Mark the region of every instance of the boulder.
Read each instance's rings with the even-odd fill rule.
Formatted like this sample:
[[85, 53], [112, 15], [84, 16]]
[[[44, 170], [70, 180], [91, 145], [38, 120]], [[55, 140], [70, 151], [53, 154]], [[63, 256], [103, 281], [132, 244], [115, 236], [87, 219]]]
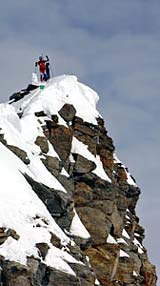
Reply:
[[66, 229], [69, 230], [70, 228], [71, 223], [74, 216], [73, 207], [73, 202], [71, 198], [66, 194], [60, 191], [52, 189], [38, 182], [34, 181], [31, 177], [26, 174], [25, 173], [25, 177], [28, 182], [31, 186], [34, 191], [43, 202], [46, 206], [52, 216], [61, 227]]
[[111, 228], [111, 223], [103, 212], [99, 209], [94, 208], [86, 206], [82, 207], [77, 207], [76, 209], [79, 216], [84, 225], [90, 234], [92, 238], [92, 243], [95, 245], [103, 244], [105, 243]]
[[111, 278], [114, 274], [115, 273], [117, 268], [118, 262], [119, 249], [120, 249], [119, 245], [114, 245], [106, 244], [104, 245], [100, 245], [92, 247], [86, 250], [85, 253], [89, 258], [90, 263], [94, 270], [97, 278], [100, 283], [104, 286], [108, 286], [112, 285], [111, 282]]
[[74, 118], [76, 113], [76, 110], [73, 105], [69, 104], [65, 104], [59, 111], [60, 112], [58, 112], [63, 119], [68, 123], [72, 121], [73, 121]]
[[20, 263], [12, 262], [7, 260], [3, 262], [3, 284], [1, 285], [10, 286], [32, 286], [32, 283], [30, 278], [30, 274], [28, 270], [28, 267], [24, 265], [18, 264]]
[[144, 279], [141, 285], [144, 286], [156, 286], [157, 284], [157, 276], [155, 274], [155, 266], [152, 265], [149, 261], [147, 255], [147, 253], [144, 253], [142, 256], [142, 266], [140, 272], [140, 273], [144, 278]]
[[49, 136], [49, 140], [53, 146], [55, 150], [59, 156], [61, 160], [65, 162], [69, 156], [70, 154], [72, 142], [73, 134], [73, 130], [70, 128], [66, 128], [66, 127], [62, 125], [58, 125], [57, 127], [51, 127], [49, 130], [50, 134]]
[[96, 165], [93, 161], [89, 160], [86, 158], [78, 154], [73, 154], [73, 155], [75, 162], [73, 170], [73, 174], [83, 174], [92, 172], [94, 169], [95, 171]]
[[36, 246], [38, 248], [40, 255], [41, 256], [44, 261], [45, 259], [45, 258], [48, 252], [49, 247], [48, 244], [47, 244], [43, 242], [41, 243], [37, 243]]
[[38, 117], [43, 117], [48, 115], [42, 110], [43, 111], [35, 112], [35, 116]]
[[41, 285], [54, 286], [83, 286], [80, 281], [80, 279], [76, 276], [60, 271], [52, 268], [48, 268], [48, 282], [47, 284], [43, 284]]
[[0, 134], [0, 142], [4, 144], [5, 145], [7, 145], [7, 142], [4, 137], [4, 134]]
[[47, 138], [43, 136], [37, 136], [35, 143], [35, 144], [39, 146], [43, 154], [44, 153], [48, 153], [49, 149]]
[[53, 233], [51, 235], [51, 241], [52, 245], [56, 247], [56, 248], [60, 248], [61, 250], [62, 247], [60, 239]]
[[83, 205], [93, 201], [93, 190], [86, 184], [82, 182], [77, 182], [75, 186], [75, 188], [73, 192], [73, 197], [75, 205], [76, 206]]
[[87, 267], [85, 266], [87, 265], [82, 265], [74, 263], [69, 263], [69, 264], [73, 270], [79, 278], [80, 282], [80, 285], [85, 286], [93, 286], [94, 284], [95, 279], [95, 275], [92, 270], [91, 268]]
[[51, 173], [52, 174], [57, 177], [60, 172], [62, 167], [60, 162], [58, 158], [56, 157], [51, 156], [47, 155], [44, 155], [43, 159], [42, 157], [41, 160], [46, 167]]
[[83, 143], [88, 146], [88, 150], [93, 154], [96, 155], [97, 151], [96, 152], [97, 145], [99, 138], [99, 131], [98, 126], [92, 124], [84, 121], [77, 117], [76, 117], [74, 121], [73, 127], [74, 135], [77, 139]]

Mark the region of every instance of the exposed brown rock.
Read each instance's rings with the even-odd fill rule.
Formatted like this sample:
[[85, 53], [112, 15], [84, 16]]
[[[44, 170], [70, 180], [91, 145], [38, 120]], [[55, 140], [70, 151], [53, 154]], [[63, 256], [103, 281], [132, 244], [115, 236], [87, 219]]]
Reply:
[[123, 222], [123, 218], [120, 215], [120, 214], [117, 209], [117, 207], [114, 203], [113, 210], [111, 216], [112, 225], [114, 229], [113, 233], [115, 237], [121, 237], [122, 231], [124, 226]]
[[155, 266], [152, 265], [149, 261], [146, 253], [145, 252], [142, 256], [142, 262], [141, 273], [140, 271], [141, 275], [145, 278], [144, 279], [141, 285], [144, 286], [156, 286], [157, 278], [155, 274]]
[[76, 110], [73, 105], [69, 104], [65, 104], [60, 110], [59, 112], [58, 112], [63, 119], [67, 122], [73, 121], [74, 118], [76, 113]]
[[30, 274], [27, 267], [18, 263], [14, 262], [4, 261], [3, 266], [3, 284], [1, 285], [8, 286], [30, 286], [32, 285], [31, 282]]
[[73, 171], [76, 175], [76, 173], [82, 174], [85, 173], [89, 173], [93, 171], [96, 167], [96, 164], [92, 161], [89, 160], [82, 156], [78, 154], [73, 154], [74, 160], [75, 158], [75, 162], [74, 166]]
[[[76, 275], [71, 275], [47, 266], [41, 260], [45, 260], [49, 247], [47, 243], [36, 243], [41, 259], [36, 259], [33, 257], [28, 257], [26, 267], [14, 262], [6, 261], [4, 257], [0, 256], [0, 285], [6, 286], [95, 286], [96, 276], [102, 286], [156, 286], [157, 279], [154, 266], [149, 262], [145, 248], [143, 248], [143, 253], [139, 253], [137, 245], [134, 242], [134, 238], [138, 236], [138, 240], [142, 245], [144, 237], [144, 230], [139, 224], [139, 220], [135, 210], [140, 191], [138, 187], [128, 184], [127, 175], [127, 169], [120, 163], [114, 163], [114, 147], [112, 138], [109, 137], [102, 118], [97, 118], [97, 125], [85, 122], [80, 118], [75, 116], [76, 110], [72, 105], [66, 104], [59, 110], [59, 115], [53, 114], [50, 119], [46, 120], [42, 127], [44, 132], [44, 137], [38, 136], [35, 143], [40, 147], [44, 157], [41, 159], [48, 171], [57, 178], [67, 191], [66, 193], [50, 188], [36, 181], [32, 178], [25, 174], [25, 178], [37, 195], [45, 205], [56, 222], [71, 239], [70, 243], [66, 247], [67, 252], [83, 264], [72, 263], [68, 263]], [[88, 150], [96, 156], [99, 155], [105, 171], [111, 179], [111, 182], [105, 181], [92, 172], [96, 167], [95, 163], [91, 161], [79, 154], [71, 154], [72, 141], [73, 136], [88, 146]], [[70, 228], [74, 215], [74, 206], [82, 222], [90, 234], [90, 238], [84, 238], [80, 236], [71, 234]], [[0, 227], [0, 244], [3, 244], [9, 236], [19, 240], [18, 234], [13, 230]], [[27, 155], [25, 151], [13, 146], [6, 146], [27, 164]], [[59, 238], [52, 232], [50, 242], [55, 247], [60, 249], [64, 248]], [[60, 159], [48, 155], [48, 140], [52, 144]], [[58, 124], [58, 116], [62, 117], [70, 127], [63, 126]], [[1, 134], [0, 141], [6, 145], [5, 136]], [[69, 173], [68, 177], [61, 173], [62, 167]], [[119, 254], [122, 249], [129, 257], [123, 257]], [[35, 114], [38, 117], [47, 115], [42, 111]], [[127, 231], [128, 237], [125, 236], [123, 230]], [[70, 155], [74, 156], [74, 160], [70, 160]], [[112, 244], [107, 238], [113, 239]], [[44, 220], [46, 227], [48, 227], [48, 223]], [[40, 227], [39, 222], [37, 222], [36, 227]], [[38, 215], [33, 219], [38, 220]]]
[[74, 121], [73, 127], [74, 135], [77, 139], [83, 143], [88, 146], [89, 151], [95, 155], [96, 155], [97, 151], [96, 152], [97, 146], [97, 144], [99, 140], [99, 131], [96, 125], [90, 124], [85, 122], [81, 119], [78, 117], [76, 117]]
[[53, 233], [52, 232], [51, 238], [51, 242], [54, 246], [58, 248], [62, 248], [61, 242], [59, 238]]
[[75, 206], [77, 206], [88, 203], [92, 201], [93, 201], [93, 192], [91, 188], [86, 184], [82, 182], [77, 182], [75, 188], [73, 195], [73, 199], [74, 199]]
[[6, 228], [0, 228], [0, 245], [4, 243], [8, 237], [6, 230]]
[[107, 237], [110, 232], [111, 227], [111, 223], [104, 213], [99, 209], [94, 208], [85, 206], [83, 207], [77, 207], [77, 212], [81, 220], [89, 232], [92, 238], [93, 243], [96, 244], [104, 244], [106, 241]]
[[49, 247], [47, 243], [37, 243], [36, 246], [39, 250], [40, 254], [43, 259], [44, 260], [48, 252]]
[[10, 236], [15, 239], [17, 240], [21, 237], [16, 233], [16, 231], [12, 229], [6, 229], [5, 227], [1, 227], [0, 230], [0, 245], [4, 243], [8, 238]]
[[101, 285], [108, 286], [110, 285], [112, 278], [111, 278], [116, 271], [118, 265], [119, 247], [118, 245], [110, 245], [104, 244], [106, 245], [95, 246], [97, 247], [92, 247], [85, 251], [85, 255], [89, 256], [90, 262], [95, 272], [97, 277], [101, 284]]
[[95, 278], [95, 274], [93, 272], [91, 268], [87, 268], [84, 264], [84, 266], [74, 263], [75, 264], [71, 263], [70, 264], [71, 267], [79, 278], [80, 280], [80, 285], [85, 286], [93, 286], [94, 284]]
[[36, 139], [35, 144], [38, 145], [43, 153], [48, 153], [49, 149], [48, 142], [46, 137], [38, 136]]
[[51, 156], [45, 155], [45, 158], [41, 158], [41, 160], [44, 164], [46, 167], [51, 173], [52, 174], [57, 177], [61, 170], [61, 165], [59, 159], [57, 157], [53, 157]]
[[65, 126], [61, 125], [57, 126], [59, 127], [51, 127], [50, 130], [50, 134], [49, 139], [55, 150], [61, 159], [62, 161], [66, 161], [69, 155], [71, 150], [71, 146], [72, 142], [73, 132], [71, 128], [66, 128]]
[[69, 286], [67, 285], [72, 286], [82, 286], [81, 281], [80, 283], [80, 278], [79, 278], [76, 276], [71, 275], [67, 273], [62, 272], [54, 269], [50, 269], [50, 273], [48, 274], [50, 274], [48, 279], [48, 283], [47, 286]]
[[104, 169], [109, 176], [112, 177], [113, 167], [114, 167], [113, 152], [105, 148], [104, 148], [103, 144], [98, 144], [97, 147], [97, 152], [100, 156]]

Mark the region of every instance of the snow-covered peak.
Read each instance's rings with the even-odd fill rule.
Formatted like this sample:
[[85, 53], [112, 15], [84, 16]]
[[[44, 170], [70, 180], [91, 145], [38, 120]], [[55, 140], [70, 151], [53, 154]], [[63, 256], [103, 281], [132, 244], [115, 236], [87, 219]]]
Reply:
[[[139, 229], [136, 217], [133, 213], [139, 193], [137, 185], [125, 166], [121, 163], [114, 153], [114, 147], [112, 139], [108, 135], [104, 122], [96, 108], [99, 97], [95, 91], [78, 81], [75, 75], [62, 75], [45, 82], [39, 82], [34, 77], [32, 83], [25, 89], [13, 94], [8, 104], [0, 104], [0, 172], [1, 176], [0, 185], [0, 256], [9, 261], [29, 265], [31, 256], [38, 264], [45, 264], [56, 270], [57, 275], [66, 273], [70, 275], [69, 282], [77, 276], [83, 286], [83, 273], [87, 273], [87, 281], [94, 280], [96, 286], [101, 284], [101, 273], [95, 281], [91, 268], [94, 264], [94, 259], [91, 255], [98, 251], [97, 245], [102, 251], [98, 255], [97, 265], [104, 261], [102, 273], [106, 272], [108, 278], [108, 261], [115, 257], [115, 265], [124, 261], [134, 261], [136, 254], [132, 255], [132, 245], [137, 252], [137, 259], [146, 252], [142, 244], [141, 228]], [[111, 281], [119, 267], [115, 267], [111, 275]], [[139, 274], [139, 270], [135, 266], [132, 270]], [[87, 252], [91, 262], [84, 256]], [[111, 251], [106, 252], [106, 243]], [[52, 282], [46, 273], [50, 285]], [[83, 268], [87, 266], [87, 271]]]
[[[51, 233], [55, 234], [60, 240], [63, 246], [70, 243], [70, 239], [57, 224], [41, 200], [40, 200], [26, 180], [23, 174], [26, 174], [37, 182], [42, 183], [46, 186], [66, 193], [66, 190], [53, 174], [52, 175], [42, 162], [43, 155], [39, 147], [35, 143], [37, 136], [44, 137], [43, 130], [38, 118], [35, 116], [35, 112], [43, 111], [46, 115], [45, 119], [50, 119], [53, 114], [57, 114], [59, 118], [59, 123], [66, 126], [65, 122], [58, 113], [65, 103], [72, 104], [76, 109], [76, 115], [91, 123], [97, 124], [96, 118], [100, 115], [96, 109], [96, 104], [98, 100], [98, 95], [90, 88], [78, 82], [76, 76], [65, 76], [65, 75], [50, 80], [46, 83], [39, 83], [39, 85], [35, 90], [30, 92], [18, 101], [11, 104], [0, 104], [0, 134], [8, 146], [13, 146], [25, 152], [30, 164], [25, 165], [18, 157], [0, 142], [0, 155], [1, 153], [0, 168], [1, 175], [0, 194], [1, 198], [0, 205], [0, 227], [7, 231], [9, 229], [16, 231], [17, 240], [10, 235], [0, 247], [0, 254], [9, 260], [18, 262], [22, 264], [27, 264], [27, 257], [32, 256], [40, 258], [38, 250], [36, 246], [37, 243], [46, 243], [50, 247], [44, 263], [51, 266], [74, 275], [74, 273], [67, 263], [68, 262], [80, 263], [64, 251], [56, 248], [51, 243]], [[77, 213], [73, 220], [71, 230], [71, 234], [79, 229], [83, 232], [82, 237], [90, 236], [80, 220]], [[60, 160], [52, 144], [48, 141], [48, 155]], [[22, 116], [17, 116], [20, 112]], [[68, 174], [65, 170], [64, 175]], [[75, 218], [76, 219], [76, 229], [75, 226]]]
[[[77, 112], [76, 115], [83, 119], [85, 121], [95, 124], [97, 124], [96, 118], [101, 115], [96, 109], [96, 105], [99, 99], [99, 97], [97, 93], [87, 86], [79, 82], [78, 81], [76, 76], [68, 75], [62, 75], [64, 76], [59, 76], [52, 79], [46, 83], [41, 84], [39, 88], [29, 94], [19, 101], [13, 104], [17, 111], [23, 112], [23, 116], [27, 116], [29, 114], [33, 114], [42, 110], [49, 116], [53, 114], [58, 114], [58, 112], [65, 103], [72, 104], [75, 108]], [[44, 89], [41, 89], [42, 85], [44, 86]]]

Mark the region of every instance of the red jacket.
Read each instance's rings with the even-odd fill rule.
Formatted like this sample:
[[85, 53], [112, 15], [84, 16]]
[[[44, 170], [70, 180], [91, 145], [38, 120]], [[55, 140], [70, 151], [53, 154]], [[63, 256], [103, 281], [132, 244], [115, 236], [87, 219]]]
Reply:
[[45, 73], [46, 69], [46, 65], [45, 62], [47, 61], [43, 60], [39, 60], [41, 61], [38, 61], [39, 68], [41, 73]]

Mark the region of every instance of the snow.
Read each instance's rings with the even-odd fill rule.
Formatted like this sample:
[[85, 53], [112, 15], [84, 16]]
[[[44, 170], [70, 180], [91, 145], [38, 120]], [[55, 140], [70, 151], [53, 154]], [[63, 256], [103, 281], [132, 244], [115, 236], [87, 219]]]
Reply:
[[136, 245], [138, 248], [138, 253], [140, 254], [144, 253], [143, 248], [143, 247], [139, 241], [138, 241], [135, 237], [133, 241], [134, 245]]
[[122, 236], [127, 237], [125, 238], [130, 239], [130, 237], [125, 229], [123, 229], [122, 234]]
[[[6, 240], [0, 247], [0, 255], [3, 255], [6, 259], [26, 265], [27, 261], [27, 257], [32, 256], [43, 260], [38, 250], [35, 245], [41, 242], [47, 243], [49, 247], [48, 254], [43, 262], [50, 266], [65, 272], [75, 275], [68, 263], [82, 263], [73, 258], [68, 252], [67, 248], [58, 249], [51, 244], [51, 233], [53, 233], [61, 240], [61, 244], [65, 246], [69, 243], [74, 243], [68, 237], [60, 228], [53, 219], [45, 206], [32, 189], [22, 174], [27, 174], [39, 183], [42, 183], [51, 188], [66, 192], [64, 188], [59, 182], [46, 168], [40, 159], [44, 156], [39, 147], [35, 143], [37, 136], [44, 136], [42, 126], [45, 125], [45, 120], [50, 120], [53, 113], [58, 116], [59, 123], [67, 127], [66, 122], [61, 117], [58, 112], [66, 102], [75, 106], [77, 116], [92, 124], [97, 125], [96, 117], [101, 117], [95, 106], [100, 98], [95, 91], [83, 84], [78, 82], [77, 77], [64, 75], [50, 80], [44, 84], [43, 90], [39, 87], [20, 100], [11, 105], [7, 104], [0, 104], [0, 134], [4, 134], [4, 138], [8, 145], [13, 145], [25, 151], [31, 163], [26, 165], [13, 153], [2, 144], [0, 142], [0, 172], [1, 176], [0, 193], [0, 227], [8, 228], [15, 230], [19, 237], [18, 241], [10, 236]], [[97, 165], [93, 173], [104, 180], [111, 182], [110, 178], [106, 174], [99, 156], [95, 156], [88, 150], [88, 146], [73, 137], [71, 153], [69, 157], [70, 161], [74, 163], [73, 153], [79, 154], [92, 161]], [[70, 234], [87, 239], [91, 236], [82, 223], [75, 210], [75, 212], [70, 229]], [[47, 155], [60, 159], [52, 145], [48, 142], [49, 150]], [[123, 237], [116, 241], [110, 234], [107, 239], [107, 243], [117, 243], [124, 242]], [[135, 185], [130, 175], [122, 164], [126, 172], [128, 184]], [[143, 248], [135, 237], [134, 242], [138, 248], [139, 253], [143, 252]], [[46, 116], [42, 118], [37, 118], [34, 113], [41, 111], [45, 112]], [[35, 73], [32, 76], [32, 83], [38, 86], [40, 85]], [[127, 253], [120, 249], [120, 257], [130, 257]], [[127, 232], [123, 230], [122, 235], [128, 239], [130, 238]], [[63, 168], [61, 174], [69, 178], [69, 175]], [[121, 163], [115, 155], [115, 163]], [[21, 119], [16, 113], [22, 113]], [[100, 285], [97, 279], [94, 284]]]
[[96, 157], [87, 149], [87, 145], [86, 145], [78, 140], [77, 138], [73, 137], [72, 146], [71, 152], [77, 154], [79, 154], [89, 160], [94, 162], [96, 165], [96, 169], [92, 171], [95, 174], [104, 180], [111, 182], [110, 178], [108, 177], [103, 168], [103, 166], [99, 156], [96, 156]]
[[17, 102], [13, 104], [18, 111], [19, 109], [24, 112], [23, 116], [39, 111], [43, 110], [48, 116], [54, 114], [58, 114], [58, 112], [65, 103], [73, 104], [77, 111], [76, 115], [80, 117], [85, 121], [95, 124], [97, 124], [96, 118], [100, 116], [100, 115], [96, 109], [96, 105], [99, 99], [99, 97], [95, 91], [88, 87], [83, 84], [79, 83], [76, 76], [68, 75], [63, 75], [50, 80], [47, 84], [44, 90], [40, 90], [40, 88], [30, 94], [33, 96], [28, 96]]
[[126, 219], [129, 220], [130, 220], [130, 218], [127, 214], [126, 216]]
[[57, 248], [52, 245], [50, 245], [50, 248], [45, 259], [46, 264], [49, 266], [54, 267], [54, 268], [59, 270], [73, 275], [76, 276], [75, 272], [72, 269], [67, 263], [67, 262], [71, 263], [75, 263], [79, 264], [84, 265], [82, 262], [78, 261], [71, 256], [71, 255], [66, 252], [65, 252], [62, 250]]
[[109, 234], [107, 238], [107, 243], [116, 244], [117, 244], [117, 241], [113, 238], [114, 237]]
[[136, 276], [137, 278], [138, 275], [136, 271], [133, 271], [133, 276]]
[[120, 251], [120, 257], [130, 257], [125, 251], [121, 250]]
[[81, 237], [85, 239], [86, 239], [90, 238], [90, 234], [89, 233], [82, 223], [76, 211], [74, 210], [75, 215], [74, 216], [71, 224], [70, 231], [71, 235], [73, 235]]
[[139, 254], [143, 254], [144, 252], [139, 246], [138, 248], [138, 252]]
[[133, 185], [133, 186], [137, 187], [136, 183], [134, 181], [131, 176], [131, 175], [126, 169], [126, 168], [114, 153], [113, 155], [114, 159], [114, 163], [116, 164], [120, 164], [124, 169], [125, 172], [127, 176], [127, 182], [129, 185]]
[[127, 170], [126, 172], [127, 176], [127, 180], [128, 184], [135, 186], [137, 186], [133, 179], [132, 179], [131, 175]]
[[49, 141], [48, 140], [48, 144], [49, 150], [47, 154], [49, 156], [55, 157], [59, 159], [60, 160], [59, 156], [58, 155]]
[[140, 237], [140, 234], [136, 233], [133, 234], [137, 237]]
[[[39, 157], [33, 156], [32, 157], [31, 163], [30, 163], [28, 168], [29, 168], [34, 176], [34, 179], [37, 181], [41, 182], [47, 186], [51, 188], [57, 189], [62, 191], [65, 192], [66, 192], [65, 188], [61, 185], [57, 179], [46, 169], [44, 165], [41, 161]], [[40, 178], [44, 178], [42, 179], [40, 181]]]
[[[60, 116], [58, 112], [65, 103], [73, 104], [77, 111], [76, 115], [80, 117], [85, 121], [97, 125], [96, 118], [100, 116], [96, 108], [97, 103], [99, 98], [96, 92], [83, 84], [79, 83], [75, 76], [68, 76], [64, 75], [50, 80], [44, 85], [44, 89], [42, 90], [35, 74], [33, 72], [32, 79], [32, 84], [39, 86], [36, 90], [32, 91], [22, 99], [12, 104], [0, 104], [0, 134], [4, 134], [4, 138], [8, 145], [15, 146], [25, 151], [27, 156], [30, 160], [30, 164], [26, 165], [13, 153], [0, 142], [0, 152], [1, 156], [0, 165], [1, 180], [0, 189], [0, 227], [8, 228], [15, 230], [20, 239], [17, 240], [10, 236], [6, 240], [0, 247], [0, 254], [9, 260], [18, 262], [25, 265], [27, 262], [27, 256], [33, 256], [42, 260], [39, 251], [36, 247], [36, 243], [44, 242], [48, 244], [49, 248], [48, 254], [43, 262], [50, 266], [65, 272], [76, 275], [67, 262], [76, 263], [81, 263], [72, 257], [67, 251], [67, 247], [60, 250], [51, 244], [51, 233], [54, 233], [61, 240], [61, 244], [65, 246], [69, 243], [73, 243], [60, 228], [53, 219], [45, 206], [32, 189], [22, 174], [27, 174], [38, 182], [42, 183], [51, 188], [66, 192], [64, 188], [59, 182], [46, 168], [40, 159], [44, 156], [39, 147], [35, 143], [37, 136], [44, 136], [42, 126], [45, 126], [45, 120], [50, 120], [52, 114], [57, 114], [60, 124], [67, 126], [65, 121]], [[88, 151], [86, 146], [74, 138], [73, 143], [73, 149], [96, 163], [96, 168], [95, 173], [102, 178], [111, 181], [105, 173], [99, 157], [95, 157]], [[89, 239], [90, 235], [81, 222], [76, 212], [72, 221], [70, 233]], [[52, 145], [48, 141], [49, 147], [48, 156], [59, 158]], [[43, 111], [47, 116], [40, 118], [35, 117], [35, 112]], [[61, 173], [67, 177], [69, 176], [63, 168]], [[72, 154], [69, 155], [73, 162]], [[18, 113], [22, 116], [19, 118]]]
[[60, 174], [67, 177], [71, 177], [69, 175], [63, 167]]
[[[6, 241], [0, 246], [0, 255], [2, 255], [9, 260], [18, 262], [25, 265], [27, 261], [27, 256], [39, 257], [39, 253], [36, 247], [36, 243], [44, 242], [50, 245], [49, 253], [46, 259], [46, 263], [54, 268], [57, 263], [57, 268], [74, 275], [66, 261], [72, 258], [65, 253], [54, 248], [52, 246], [50, 242], [52, 232], [60, 238], [62, 245], [67, 245], [70, 241], [69, 239], [55, 222], [42, 202], [37, 196], [25, 179], [22, 173], [28, 172], [27, 168], [21, 160], [3, 145], [0, 142], [0, 152], [1, 156], [0, 165], [1, 180], [0, 197], [1, 197], [0, 204], [0, 227], [4, 227], [7, 229], [15, 229], [20, 238], [17, 240], [9, 236]], [[55, 258], [55, 252], [57, 253]], [[77, 260], [75, 263], [79, 263]]]
[[[42, 183], [51, 188], [54, 188], [66, 192], [64, 188], [58, 181], [45, 167], [38, 155], [40, 154], [40, 149], [34, 142], [37, 136], [44, 136], [41, 129], [40, 125], [33, 114], [30, 116], [27, 115], [20, 120], [12, 106], [5, 104], [0, 104], [0, 127], [2, 128], [1, 133], [5, 135], [4, 138], [7, 142], [7, 144], [15, 146], [25, 151], [26, 151], [27, 155], [31, 162], [26, 169], [26, 173], [30, 175], [34, 179]], [[57, 155], [50, 143], [49, 148], [50, 154], [53, 154], [55, 158]]]
[[100, 283], [96, 278], [95, 283], [95, 285], [100, 285]]
[[32, 83], [33, 85], [37, 85], [38, 87], [39, 84], [37, 74], [33, 72], [32, 75]]
[[127, 244], [127, 242], [122, 238], [118, 238], [117, 241], [117, 243], [122, 243]]
[[[37, 155], [36, 159], [32, 160], [30, 167], [32, 173], [36, 180], [40, 181], [42, 177], [41, 172], [45, 180], [45, 184], [49, 187], [54, 187], [64, 192], [65, 191], [61, 184], [48, 174], [38, 156], [42, 150], [34, 143], [38, 135], [39, 136], [43, 136], [43, 132], [40, 123], [35, 115], [35, 111], [44, 111], [49, 120], [52, 114], [57, 114], [60, 119], [58, 112], [65, 103], [70, 103], [74, 105], [77, 111], [77, 115], [85, 121], [95, 124], [97, 124], [96, 118], [100, 116], [96, 109], [96, 104], [99, 98], [96, 92], [84, 85], [78, 82], [76, 76], [66, 76], [64, 75], [50, 80], [46, 85], [44, 90], [37, 89], [17, 102], [12, 104], [12, 106], [8, 105], [1, 105], [0, 109], [2, 116], [0, 116], [0, 125], [4, 134], [8, 144], [16, 146], [23, 150], [25, 150], [29, 158], [33, 159], [32, 153]], [[86, 148], [88, 147], [75, 138], [73, 138], [72, 151], [74, 153], [78, 153], [90, 160], [96, 163], [96, 168], [93, 173], [105, 180], [111, 182], [104, 170], [101, 162], [99, 156], [95, 156]], [[49, 150], [48, 155], [53, 154], [54, 157], [58, 157], [54, 149], [49, 144]], [[17, 112], [22, 111], [22, 117], [20, 120], [16, 113]], [[62, 118], [60, 124], [67, 125]]]

